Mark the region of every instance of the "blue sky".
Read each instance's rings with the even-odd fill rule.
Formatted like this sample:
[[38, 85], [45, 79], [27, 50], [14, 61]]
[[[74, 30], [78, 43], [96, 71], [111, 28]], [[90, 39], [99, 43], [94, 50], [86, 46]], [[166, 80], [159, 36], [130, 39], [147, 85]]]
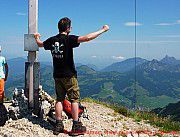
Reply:
[[[101, 66], [126, 59], [134, 56], [134, 27], [137, 26], [137, 56], [151, 60], [154, 58], [159, 59], [163, 58], [167, 54], [180, 60], [180, 15], [179, 0], [137, 0], [137, 23], [134, 22], [135, 15], [134, 8], [134, 4], [135, 0], [68, 0], [39, 0], [39, 16], [38, 29], [42, 36], [42, 41], [53, 35], [57, 34], [57, 23], [59, 19], [66, 16], [71, 18], [73, 30], [71, 34], [83, 35], [101, 28], [104, 24], [108, 24], [110, 27], [110, 31], [97, 39], [89, 43], [85, 43], [75, 50], [75, 58], [76, 62], [89, 63], [97, 64]], [[28, 53], [23, 51], [23, 35], [27, 33], [28, 15], [28, 0], [0, 0], [0, 16], [1, 20], [0, 25], [0, 44], [3, 48], [3, 54], [8, 58], [12, 58], [21, 56], [26, 57]], [[51, 60], [50, 53], [40, 49], [39, 56], [40, 61], [47, 61]]]

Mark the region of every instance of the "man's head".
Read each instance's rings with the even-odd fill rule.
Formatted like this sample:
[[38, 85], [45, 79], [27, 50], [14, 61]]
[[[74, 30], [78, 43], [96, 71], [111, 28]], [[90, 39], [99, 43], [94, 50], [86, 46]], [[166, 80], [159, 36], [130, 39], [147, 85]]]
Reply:
[[70, 33], [71, 29], [71, 20], [69, 18], [65, 17], [66, 18], [62, 18], [58, 23], [58, 28], [60, 33], [65, 32]]

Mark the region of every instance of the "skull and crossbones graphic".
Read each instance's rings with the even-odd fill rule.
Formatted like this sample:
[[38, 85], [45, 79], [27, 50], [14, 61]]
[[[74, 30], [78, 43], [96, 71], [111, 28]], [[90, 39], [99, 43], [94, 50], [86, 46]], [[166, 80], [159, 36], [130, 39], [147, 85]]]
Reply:
[[55, 44], [51, 46], [55, 49], [52, 50], [52, 53], [56, 54], [60, 53], [61, 55], [63, 52], [63, 51], [59, 49], [64, 46], [63, 42], [60, 46], [59, 43], [60, 42], [55, 42]]

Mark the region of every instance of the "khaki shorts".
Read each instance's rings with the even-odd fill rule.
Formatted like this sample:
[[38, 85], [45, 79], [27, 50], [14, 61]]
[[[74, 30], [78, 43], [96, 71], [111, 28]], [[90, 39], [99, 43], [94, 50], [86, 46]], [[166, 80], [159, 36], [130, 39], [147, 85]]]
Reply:
[[70, 77], [62, 78], [55, 78], [55, 87], [57, 99], [57, 101], [63, 101], [65, 99], [66, 95], [67, 95], [67, 96], [70, 101], [77, 102], [80, 96], [79, 88], [77, 78], [74, 76]]

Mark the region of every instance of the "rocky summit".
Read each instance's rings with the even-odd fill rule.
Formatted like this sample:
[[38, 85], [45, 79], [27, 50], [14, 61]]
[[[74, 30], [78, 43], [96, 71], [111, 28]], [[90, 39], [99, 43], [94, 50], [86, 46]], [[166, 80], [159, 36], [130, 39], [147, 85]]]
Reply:
[[[82, 117], [80, 118], [82, 122], [87, 128], [87, 133], [82, 136], [89, 137], [96, 137], [100, 136], [107, 137], [113, 136], [142, 137], [157, 136], [157, 134], [164, 134], [167, 136], [171, 136], [175, 133], [163, 133], [156, 127], [154, 127], [142, 120], [142, 121], [138, 122], [131, 118], [127, 117], [115, 112], [114, 110], [101, 104], [87, 101], [80, 103], [87, 108], [88, 119]], [[27, 114], [24, 110], [28, 111], [27, 106], [27, 98], [24, 97], [23, 91], [18, 92], [15, 90], [12, 103], [11, 104], [4, 103], [9, 112], [9, 118], [5, 125], [0, 128], [0, 137], [53, 137], [53, 127], [48, 121], [46, 115], [48, 113], [49, 107], [48, 107], [43, 111], [45, 115], [40, 118], [29, 112]], [[57, 136], [62, 137], [70, 136], [67, 134], [71, 131], [72, 123], [72, 119], [68, 119], [65, 113], [63, 113], [63, 121], [65, 128], [64, 133], [61, 133]], [[41, 96], [43, 96], [42, 100], [46, 106], [50, 106], [49, 102], [53, 102], [52, 98], [45, 92], [41, 88]], [[41, 107], [44, 108], [46, 107]], [[176, 135], [177, 137], [177, 132]]]
[[[124, 116], [114, 112], [115, 111], [111, 109], [99, 104], [86, 102], [81, 103], [88, 108], [89, 121], [88, 119], [81, 118], [81, 120], [86, 127], [87, 127], [87, 132], [84, 136], [86, 137], [91, 136], [91, 137], [98, 136], [107, 136], [105, 137], [114, 136], [122, 136], [126, 134], [128, 137], [135, 136], [146, 137], [151, 136], [155, 133], [161, 133], [158, 128], [156, 128], [142, 121], [140, 122], [135, 122], [135, 120]], [[46, 119], [41, 119], [35, 116], [32, 115], [28, 115], [23, 118], [16, 120], [9, 119], [3, 127], [0, 127], [0, 136], [5, 137], [52, 137], [54, 136], [52, 131], [53, 127], [48, 123]], [[66, 132], [58, 135], [60, 137], [64, 137], [69, 136], [67, 132], [71, 130], [72, 122], [72, 120], [70, 120], [65, 117], [63, 121], [65, 126]]]

